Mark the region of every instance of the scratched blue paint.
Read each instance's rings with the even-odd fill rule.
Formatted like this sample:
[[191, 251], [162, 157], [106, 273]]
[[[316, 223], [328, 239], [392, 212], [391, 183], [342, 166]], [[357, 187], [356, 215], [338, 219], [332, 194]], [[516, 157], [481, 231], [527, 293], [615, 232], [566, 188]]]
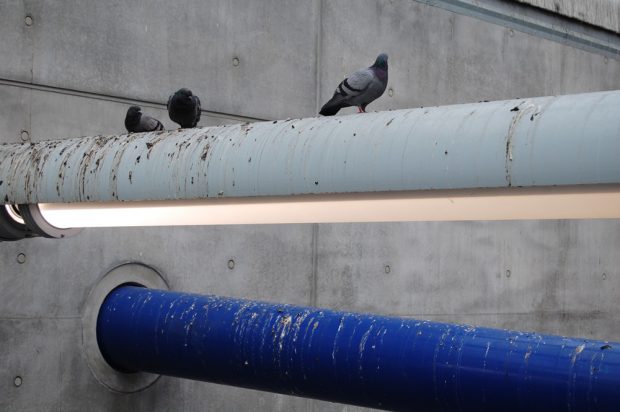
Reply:
[[599, 341], [372, 315], [158, 290], [124, 285], [112, 292], [101, 307], [97, 327], [98, 342], [105, 359], [120, 371], [142, 371], [376, 408], [421, 411], [616, 411], [620, 402], [620, 343]]

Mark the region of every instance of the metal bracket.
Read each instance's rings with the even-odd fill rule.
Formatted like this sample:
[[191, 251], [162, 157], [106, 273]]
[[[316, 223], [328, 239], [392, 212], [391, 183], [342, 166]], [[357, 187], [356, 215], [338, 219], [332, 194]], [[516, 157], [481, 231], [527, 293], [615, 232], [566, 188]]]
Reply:
[[62, 229], [54, 226], [47, 222], [41, 213], [38, 204], [24, 204], [19, 206], [19, 211], [27, 227], [34, 233], [41, 236], [49, 238], [63, 238], [76, 235], [82, 230], [79, 228], [72, 228]]
[[23, 239], [23, 238], [36, 236], [26, 225], [21, 215], [17, 206], [10, 204], [6, 204], [4, 205], [0, 205], [0, 241], [11, 241]]

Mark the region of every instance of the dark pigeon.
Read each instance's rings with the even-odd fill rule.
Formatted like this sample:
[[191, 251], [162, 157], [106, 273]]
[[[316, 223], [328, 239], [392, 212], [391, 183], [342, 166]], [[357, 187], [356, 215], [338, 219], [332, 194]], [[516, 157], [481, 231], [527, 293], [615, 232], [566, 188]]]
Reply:
[[199, 98], [193, 94], [188, 88], [182, 88], [169, 97], [167, 105], [170, 118], [173, 122], [177, 123], [183, 128], [192, 128], [196, 126], [200, 120], [201, 112], [201, 106]]
[[370, 67], [358, 70], [340, 83], [336, 89], [333, 96], [320, 110], [320, 114], [326, 116], [334, 116], [341, 108], [353, 106], [357, 106], [360, 113], [364, 112], [367, 105], [381, 96], [385, 91], [388, 81], [388, 54], [382, 53], [377, 58], [374, 64]]
[[160, 131], [164, 130], [163, 124], [158, 120], [152, 117], [141, 114], [141, 108], [138, 106], [131, 106], [128, 110], [125, 119], [125, 126], [128, 132], [134, 133], [143, 132]]

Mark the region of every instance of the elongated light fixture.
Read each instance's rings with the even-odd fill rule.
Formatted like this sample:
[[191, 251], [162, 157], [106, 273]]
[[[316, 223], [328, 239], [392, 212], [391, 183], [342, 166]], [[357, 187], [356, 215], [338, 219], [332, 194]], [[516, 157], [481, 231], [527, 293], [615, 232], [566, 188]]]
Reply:
[[435, 192], [390, 193], [381, 195], [313, 196], [282, 197], [256, 200], [245, 198], [234, 200], [220, 199], [188, 201], [169, 201], [147, 202], [58, 204], [54, 203], [40, 204], [41, 213], [50, 224], [58, 228], [87, 227], [166, 226], [196, 225], [360, 222], [489, 220], [620, 218], [620, 185], [582, 188], [544, 188], [508, 190], [463, 190]]

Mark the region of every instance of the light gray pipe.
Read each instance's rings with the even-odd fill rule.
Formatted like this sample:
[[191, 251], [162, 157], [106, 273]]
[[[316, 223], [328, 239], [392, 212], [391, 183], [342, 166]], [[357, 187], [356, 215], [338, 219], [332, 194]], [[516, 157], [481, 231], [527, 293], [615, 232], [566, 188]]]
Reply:
[[0, 200], [13, 204], [62, 202], [162, 200], [347, 193], [405, 191], [440, 189], [494, 188], [620, 183], [620, 91], [583, 94], [390, 111], [345, 116], [312, 118], [113, 136], [99, 136], [24, 144], [0, 145]]

